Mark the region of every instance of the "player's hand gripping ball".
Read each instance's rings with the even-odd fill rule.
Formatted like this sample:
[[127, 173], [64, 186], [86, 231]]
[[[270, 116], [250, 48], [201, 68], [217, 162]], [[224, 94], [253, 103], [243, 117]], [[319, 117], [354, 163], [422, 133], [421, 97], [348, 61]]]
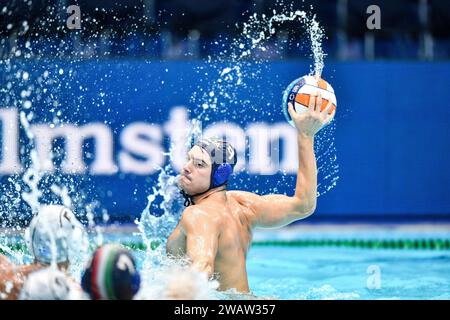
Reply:
[[[283, 95], [282, 109], [288, 123], [301, 131], [303, 130], [310, 134], [314, 134], [324, 126], [331, 122], [334, 116], [337, 103], [334, 91], [330, 84], [324, 80], [313, 76], [307, 75], [295, 80], [288, 86]], [[289, 109], [291, 105], [292, 110]]]

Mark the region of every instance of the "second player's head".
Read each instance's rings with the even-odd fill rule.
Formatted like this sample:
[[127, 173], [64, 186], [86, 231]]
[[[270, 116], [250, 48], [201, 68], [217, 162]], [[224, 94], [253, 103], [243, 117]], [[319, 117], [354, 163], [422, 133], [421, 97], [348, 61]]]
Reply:
[[54, 262], [59, 264], [64, 263], [68, 263], [87, 247], [87, 236], [83, 226], [78, 220], [70, 209], [61, 205], [42, 205], [38, 213], [34, 216], [25, 232], [25, 239], [29, 250], [36, 262], [47, 264]]
[[94, 300], [131, 300], [138, 291], [140, 287], [140, 274], [136, 267], [136, 263], [131, 253], [122, 246], [114, 244], [107, 244], [98, 248], [94, 253], [91, 260], [83, 274], [81, 283], [84, 291]]

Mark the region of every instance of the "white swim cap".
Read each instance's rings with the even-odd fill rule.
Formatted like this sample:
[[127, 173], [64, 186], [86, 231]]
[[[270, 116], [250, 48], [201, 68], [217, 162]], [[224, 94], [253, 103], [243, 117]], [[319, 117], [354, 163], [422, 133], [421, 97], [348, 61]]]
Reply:
[[59, 205], [45, 205], [40, 207], [38, 214], [34, 216], [29, 226], [25, 232], [25, 238], [30, 252], [38, 262], [50, 264], [53, 260], [57, 263], [69, 261], [73, 255], [83, 250], [87, 245], [87, 236], [83, 226], [77, 219], [71, 210], [66, 207]]
[[71, 299], [73, 294], [73, 289], [69, 279], [64, 273], [51, 267], [39, 270], [32, 273], [28, 276], [21, 290], [19, 297], [20, 300], [64, 300]]

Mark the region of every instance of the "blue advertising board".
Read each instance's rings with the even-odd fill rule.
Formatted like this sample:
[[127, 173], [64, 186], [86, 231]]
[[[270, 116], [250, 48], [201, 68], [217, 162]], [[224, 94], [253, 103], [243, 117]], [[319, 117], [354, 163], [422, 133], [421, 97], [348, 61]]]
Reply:
[[[310, 61], [269, 62], [263, 64], [215, 65], [197, 61], [100, 60], [96, 61], [56, 61], [17, 62], [14, 68], [8, 70], [2, 65], [0, 101], [1, 143], [0, 171], [2, 186], [6, 191], [10, 176], [19, 179], [29, 165], [24, 146], [29, 146], [20, 121], [20, 111], [33, 115], [29, 120], [42, 170], [80, 180], [72, 194], [82, 194], [84, 203], [98, 200], [98, 208], [106, 209], [112, 220], [133, 221], [147, 205], [146, 198], [156, 184], [159, 168], [171, 163], [174, 175], [183, 165], [185, 151], [181, 138], [188, 128], [190, 119], [200, 119], [203, 130], [211, 134], [225, 134], [234, 139], [240, 158], [236, 174], [229, 184], [229, 189], [240, 189], [260, 193], [294, 193], [297, 161], [295, 131], [285, 120], [280, 105], [283, 91], [292, 80], [309, 73]], [[337, 112], [333, 128], [322, 134], [318, 154], [324, 174], [319, 169], [320, 195], [314, 221], [329, 217], [344, 219], [355, 217], [389, 218], [394, 216], [415, 217], [450, 217], [450, 198], [447, 194], [450, 180], [450, 109], [446, 102], [450, 81], [450, 62], [336, 62], [328, 61], [322, 75], [334, 88], [337, 98]], [[52, 146], [61, 145], [63, 161], [51, 161]], [[272, 143], [281, 155], [275, 162], [266, 156]], [[172, 143], [174, 157], [170, 160], [168, 152]], [[3, 197], [1, 202], [12, 201], [10, 197]]]

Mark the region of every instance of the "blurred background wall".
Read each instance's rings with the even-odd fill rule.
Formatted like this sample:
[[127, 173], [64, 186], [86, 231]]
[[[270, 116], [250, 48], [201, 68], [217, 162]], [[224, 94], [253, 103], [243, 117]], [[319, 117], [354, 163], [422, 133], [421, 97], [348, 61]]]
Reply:
[[[4, 147], [8, 139], [6, 109], [15, 111], [15, 120], [24, 104], [21, 94], [24, 84], [15, 82], [17, 72], [27, 70], [31, 82], [37, 87], [39, 78], [46, 71], [57, 75], [59, 81], [47, 85], [56, 90], [58, 109], [64, 114], [66, 122], [81, 125], [103, 123], [111, 133], [112, 160], [118, 171], [94, 174], [88, 169], [85, 173], [75, 175], [86, 201], [98, 200], [113, 220], [131, 221], [140, 215], [151, 187], [155, 185], [156, 171], [131, 172], [121, 163], [120, 154], [126, 152], [139, 163], [152, 162], [162, 165], [169, 162], [167, 157], [157, 157], [158, 147], [168, 151], [171, 131], [165, 128], [175, 110], [185, 111], [188, 119], [196, 116], [192, 93], [208, 86], [208, 76], [201, 77], [196, 70], [202, 69], [202, 75], [213, 74], [218, 70], [205, 61], [219, 54], [225, 67], [228, 57], [226, 51], [240, 32], [236, 25], [244, 23], [252, 13], [271, 15], [280, 5], [277, 1], [183, 1], [179, 0], [73, 1], [8, 1], [0, 3], [0, 56], [2, 60], [0, 107], [3, 113], [0, 140]], [[446, 220], [450, 219], [450, 198], [447, 194], [450, 177], [449, 157], [450, 143], [448, 93], [450, 82], [450, 2], [425, 0], [373, 1], [328, 0], [324, 1], [284, 1], [282, 7], [306, 10], [315, 13], [327, 37], [322, 44], [326, 56], [323, 77], [333, 85], [338, 99], [338, 111], [334, 136], [338, 167], [336, 187], [320, 197], [317, 212], [310, 221], [364, 219], [380, 221]], [[205, 123], [206, 128], [226, 119], [248, 133], [249, 126], [262, 122], [269, 126], [278, 124], [287, 127], [279, 106], [283, 90], [292, 80], [310, 71], [310, 49], [303, 30], [294, 23], [285, 23], [277, 27], [277, 34], [265, 44], [267, 49], [258, 59], [265, 61], [258, 77], [247, 80], [247, 87], [237, 91], [237, 101], [254, 101], [256, 108], [246, 111], [245, 117], [236, 112], [213, 115]], [[231, 181], [230, 189], [242, 189], [263, 193], [276, 192], [292, 194], [295, 183], [293, 172], [258, 175], [247, 166]], [[35, 94], [30, 97], [35, 115], [33, 123], [50, 123], [48, 107], [54, 97], [45, 92], [39, 100]], [[154, 136], [136, 137], [135, 142], [124, 142], [124, 130], [139, 123], [155, 126]], [[81, 30], [67, 30], [65, 23], [68, 15], [64, 8], [73, 4], [81, 6]], [[368, 30], [366, 8], [373, 4], [381, 7], [381, 30]], [[91, 168], [99, 142], [86, 139], [84, 146], [84, 162]], [[5, 191], [13, 173], [7, 166], [2, 169], [1, 181]], [[136, 151], [133, 145], [140, 144], [154, 148], [148, 153]], [[11, 193], [3, 192], [2, 202], [12, 202]], [[16, 148], [25, 144], [22, 131]], [[6, 151], [3, 146], [1, 157], [4, 165]], [[33, 55], [26, 57], [27, 48]]]

